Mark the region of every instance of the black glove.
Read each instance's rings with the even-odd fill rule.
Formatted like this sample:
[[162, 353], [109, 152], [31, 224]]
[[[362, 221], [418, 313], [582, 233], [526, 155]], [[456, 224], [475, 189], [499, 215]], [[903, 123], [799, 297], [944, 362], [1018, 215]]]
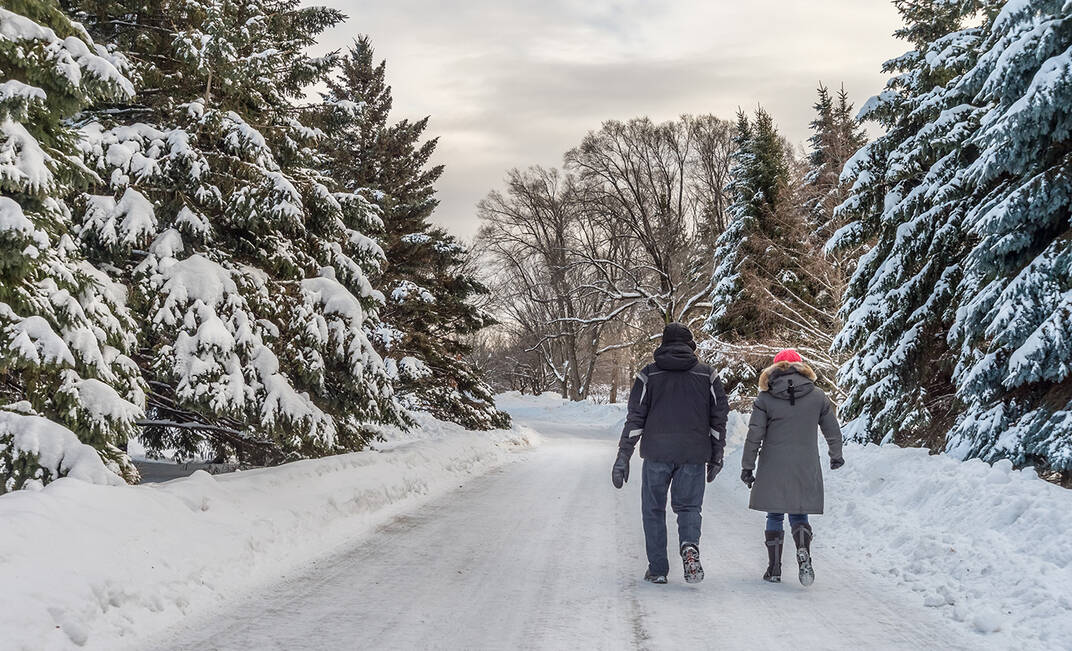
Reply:
[[624, 450], [620, 449], [615, 462], [612, 468], [612, 482], [615, 488], [621, 489], [623, 484], [628, 481], [630, 463], [631, 451]]
[[712, 455], [708, 462], [715, 465], [722, 466], [724, 459], [724, 446], [720, 445], [719, 442], [713, 440], [712, 445]]
[[835, 470], [843, 466], [845, 462], [843, 458], [830, 458], [830, 466], [831, 470]]
[[746, 484], [749, 489], [751, 489], [755, 481], [755, 478], [751, 469], [743, 469], [740, 476], [742, 481]]
[[713, 482], [723, 467], [721, 463], [716, 464], [710, 462], [706, 464], [706, 480], [708, 483]]

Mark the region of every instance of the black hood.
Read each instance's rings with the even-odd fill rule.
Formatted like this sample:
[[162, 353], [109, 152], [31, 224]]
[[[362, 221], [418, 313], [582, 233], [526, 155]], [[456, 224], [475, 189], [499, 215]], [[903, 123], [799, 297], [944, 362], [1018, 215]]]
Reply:
[[692, 333], [685, 325], [674, 322], [670, 322], [664, 328], [661, 344], [662, 346], [675, 343], [683, 343], [688, 345], [691, 349], [695, 350], [696, 346]]
[[695, 366], [699, 361], [693, 349], [687, 342], [680, 342], [665, 343], [654, 352], [654, 359], [656, 364], [661, 370], [676, 371], [688, 370]]
[[[771, 373], [769, 380], [769, 393], [777, 398], [791, 401], [809, 394], [815, 388], [812, 380], [796, 369], [791, 368], [786, 370], [777, 370]], [[791, 383], [793, 390], [791, 395], [789, 389]]]

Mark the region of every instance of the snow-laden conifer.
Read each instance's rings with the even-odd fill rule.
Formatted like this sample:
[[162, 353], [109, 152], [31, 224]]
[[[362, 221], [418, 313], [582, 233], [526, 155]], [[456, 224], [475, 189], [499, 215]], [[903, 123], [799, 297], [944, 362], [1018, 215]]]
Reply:
[[1004, 4], [989, 29], [976, 65], [965, 74], [960, 86], [984, 112], [968, 145], [976, 154], [964, 169], [967, 211], [963, 224], [975, 243], [966, 260], [950, 342], [960, 348], [955, 376], [959, 398], [967, 405], [949, 436], [948, 448], [962, 455], [1012, 459], [1015, 464], [1032, 465], [1072, 477], [1072, 199], [1072, 5], [1067, 0], [1013, 0]]
[[839, 90], [835, 99], [828, 88], [819, 84], [817, 102], [813, 105], [816, 115], [810, 125], [812, 134], [809, 140], [808, 166], [803, 181], [804, 200], [803, 205], [814, 237], [826, 239], [841, 225], [835, 214], [835, 209], [845, 198], [847, 189], [840, 181], [840, 175], [845, 164], [867, 141], [865, 133], [856, 118], [844, 86]]
[[491, 389], [467, 358], [472, 346], [467, 341], [479, 330], [493, 323], [492, 317], [472, 302], [488, 292], [469, 269], [467, 249], [444, 229], [432, 225], [429, 219], [438, 204], [434, 186], [444, 167], [429, 163], [438, 140], [422, 140], [429, 120], [390, 122], [391, 92], [386, 82], [386, 62], [376, 63], [369, 37], [358, 38], [341, 59], [337, 76], [331, 80], [324, 102], [323, 124], [328, 173], [341, 181], [348, 191], [371, 197], [380, 211], [385, 227], [383, 242], [388, 264], [374, 277], [387, 294], [378, 343], [399, 388], [409, 405], [474, 430], [505, 426], [509, 417], [495, 408]]
[[758, 327], [756, 297], [744, 278], [753, 266], [762, 263], [764, 223], [771, 221], [781, 194], [787, 191], [789, 175], [786, 151], [769, 115], [760, 109], [753, 122], [743, 111], [738, 113], [730, 184], [727, 189], [733, 199], [728, 209], [729, 221], [726, 229], [716, 241], [714, 277], [717, 281], [712, 294], [712, 312], [707, 328], [714, 333], [732, 332], [745, 337], [754, 336]]
[[850, 421], [845, 435], [858, 440], [940, 443], [953, 419], [955, 388], [951, 379], [955, 355], [946, 342], [955, 292], [962, 276], [966, 242], [963, 223], [965, 208], [959, 193], [964, 180], [965, 142], [980, 117], [970, 98], [959, 90], [958, 80], [975, 62], [985, 27], [977, 20], [981, 2], [897, 2], [906, 26], [897, 33], [915, 48], [884, 65], [884, 70], [893, 74], [884, 91], [866, 103], [859, 117], [879, 122], [887, 132], [858, 151], [846, 164], [841, 179], [851, 185], [850, 196], [838, 207], [838, 218], [847, 221], [829, 240], [827, 250], [835, 253], [868, 245], [849, 282], [841, 313], [845, 324], [832, 345], [837, 353], [852, 355], [839, 374], [839, 383], [848, 393], [841, 415]]
[[732, 197], [727, 228], [718, 238], [714, 252], [713, 309], [706, 328], [716, 337], [705, 346], [727, 370], [724, 379], [731, 394], [738, 392], [743, 397], [755, 394], [754, 378], [781, 348], [796, 347], [808, 356], [828, 386], [836, 365], [827, 360], [834, 299], [824, 275], [830, 271], [807, 242], [814, 226], [802, 204], [803, 171], [766, 111], [758, 110], [754, 121], [739, 113], [729, 192]]
[[125, 291], [81, 257], [71, 233], [70, 197], [93, 176], [76, 159], [75, 135], [67, 120], [92, 102], [127, 97], [134, 91], [123, 58], [94, 43], [81, 26], [68, 20], [52, 0], [18, 2], [13, 9], [0, 8], [0, 203], [0, 492], [36, 486], [69, 474], [104, 484], [138, 477], [123, 449], [143, 411], [144, 392], [137, 366], [128, 355], [134, 345], [133, 322], [125, 306]]
[[388, 369], [368, 338], [385, 297], [368, 280], [385, 260], [372, 235], [383, 225], [367, 197], [343, 190], [321, 171], [324, 133], [309, 124], [310, 109], [302, 105], [305, 90], [328, 72], [334, 58], [311, 58], [304, 51], [321, 31], [343, 19], [339, 12], [319, 7], [301, 7], [295, 0], [185, 0], [171, 3], [139, 2], [119, 9], [88, 2], [81, 5], [86, 24], [138, 60], [142, 86], [135, 101], [99, 107], [83, 127], [83, 154], [102, 180], [86, 195], [79, 216], [79, 241], [94, 258], [109, 263], [130, 290], [132, 306], [140, 325], [139, 362], [150, 386], [145, 441], [150, 450], [173, 446], [190, 452], [207, 447], [216, 455], [265, 462], [358, 449], [374, 436], [377, 424], [407, 422], [407, 415], [395, 398]]

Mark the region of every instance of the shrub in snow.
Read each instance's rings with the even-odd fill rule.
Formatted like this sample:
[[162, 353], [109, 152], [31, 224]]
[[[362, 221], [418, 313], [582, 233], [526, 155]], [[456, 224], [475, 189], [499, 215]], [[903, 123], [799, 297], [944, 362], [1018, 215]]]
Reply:
[[95, 44], [81, 27], [68, 20], [52, 1], [19, 2], [20, 13], [0, 7], [0, 118], [0, 295], [0, 492], [45, 482], [70, 472], [109, 482], [105, 475], [85, 468], [101, 463], [88, 458], [100, 453], [113, 471], [131, 480], [138, 476], [122, 450], [143, 410], [144, 388], [136, 364], [127, 356], [133, 346], [133, 321], [126, 308], [124, 291], [80, 256], [71, 234], [69, 201], [76, 187], [94, 176], [76, 162], [75, 135], [65, 121], [92, 102], [129, 97], [134, 88], [124, 73], [126, 61]]
[[301, 8], [296, 0], [187, 0], [163, 5], [145, 0], [113, 7], [85, 1], [80, 16], [95, 35], [132, 54], [145, 89], [133, 103], [96, 106], [81, 130], [83, 155], [102, 180], [84, 196], [78, 218], [78, 239], [92, 259], [108, 265], [130, 290], [131, 306], [138, 323], [140, 363], [150, 385], [143, 441], [150, 452], [169, 446], [192, 453], [207, 441], [218, 456], [265, 462], [359, 449], [375, 436], [372, 425], [408, 423], [383, 362], [368, 340], [385, 297], [368, 280], [383, 263], [383, 252], [370, 236], [383, 226], [367, 198], [343, 190], [321, 172], [324, 132], [307, 125], [309, 110], [300, 106], [306, 88], [324, 78], [334, 57], [312, 58], [303, 53], [321, 31], [343, 19], [340, 12], [319, 7]]

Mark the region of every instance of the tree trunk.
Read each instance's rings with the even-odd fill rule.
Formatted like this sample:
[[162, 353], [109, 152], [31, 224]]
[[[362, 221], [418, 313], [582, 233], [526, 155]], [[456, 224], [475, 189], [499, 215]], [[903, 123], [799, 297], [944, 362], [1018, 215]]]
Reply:
[[616, 358], [612, 363], [611, 380], [609, 403], [613, 404], [617, 402], [618, 387], [619, 381], [619, 370]]
[[569, 362], [569, 371], [568, 376], [570, 388], [569, 397], [570, 401], [580, 401], [584, 399], [587, 388], [583, 385], [580, 372], [579, 357], [577, 351], [577, 338], [575, 334], [566, 339], [567, 343], [567, 354]]

